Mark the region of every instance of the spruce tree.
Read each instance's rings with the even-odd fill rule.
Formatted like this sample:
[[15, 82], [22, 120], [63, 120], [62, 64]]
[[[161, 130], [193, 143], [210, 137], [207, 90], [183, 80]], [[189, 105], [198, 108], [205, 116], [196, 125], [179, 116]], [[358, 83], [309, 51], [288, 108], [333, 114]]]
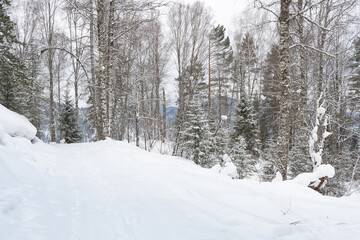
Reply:
[[264, 149], [262, 154], [261, 173], [261, 181], [270, 181], [274, 179], [276, 175], [276, 167], [275, 167], [277, 159], [276, 145], [276, 141], [274, 140], [270, 140], [265, 143]]
[[228, 146], [230, 141], [229, 136], [229, 132], [227, 128], [226, 129], [226, 125], [222, 120], [218, 125], [215, 134], [213, 134], [211, 148], [212, 157], [214, 164], [218, 163], [223, 157], [223, 155], [228, 153]]
[[21, 113], [24, 113], [25, 105], [26, 104], [22, 99], [22, 90], [21, 86], [26, 82], [25, 67], [20, 61], [14, 54], [14, 45], [19, 43], [17, 42], [14, 32], [14, 24], [11, 20], [7, 13], [7, 10], [10, 6], [10, 0], [0, 0], [0, 103], [11, 110]]
[[194, 96], [190, 102], [188, 108], [186, 112], [184, 125], [183, 129], [184, 129], [181, 133], [181, 141], [180, 145], [182, 151], [187, 158], [193, 160], [197, 164], [206, 167], [211, 167], [209, 152], [210, 148], [210, 134], [208, 125], [208, 121], [206, 120], [205, 115], [202, 109], [200, 101], [198, 96]]
[[359, 109], [360, 105], [360, 37], [358, 37], [354, 42], [354, 53], [351, 59], [350, 69], [352, 73], [351, 73], [349, 81], [349, 93], [351, 96], [351, 102], [352, 108]]
[[61, 138], [65, 140], [66, 143], [75, 143], [80, 141], [82, 137], [81, 138], [81, 133], [79, 129], [77, 117], [76, 110], [69, 96], [69, 95], [68, 91], [65, 96], [65, 101], [61, 109], [59, 118], [59, 122], [60, 126], [59, 128], [61, 136]]
[[280, 77], [279, 74], [280, 70], [279, 61], [279, 45], [272, 45], [271, 49], [268, 53], [264, 65], [264, 71], [262, 79], [262, 100], [261, 105], [260, 128], [260, 137], [263, 150], [267, 142], [272, 139], [276, 139], [278, 134], [279, 115], [280, 107], [279, 103], [280, 99], [280, 88], [279, 81]]
[[255, 117], [252, 111], [252, 108], [243, 93], [241, 99], [236, 111], [234, 126], [234, 130], [232, 134], [232, 144], [234, 144], [239, 136], [242, 136], [245, 140], [247, 145], [247, 149], [253, 156], [258, 157], [259, 155], [259, 150], [258, 148], [259, 144], [258, 135], [258, 131]]
[[238, 174], [240, 179], [248, 177], [253, 173], [255, 172], [255, 164], [257, 163], [252, 156], [248, 153], [247, 146], [246, 142], [243, 136], [239, 135], [235, 140], [233, 144], [230, 152], [230, 156], [233, 161], [233, 162], [237, 168]]

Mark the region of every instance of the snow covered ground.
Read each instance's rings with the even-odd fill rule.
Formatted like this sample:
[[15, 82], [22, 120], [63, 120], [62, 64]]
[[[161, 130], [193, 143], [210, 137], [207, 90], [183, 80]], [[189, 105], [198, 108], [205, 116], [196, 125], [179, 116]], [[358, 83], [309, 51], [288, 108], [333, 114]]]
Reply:
[[111, 240], [115, 239], [128, 240], [185, 240], [294, 239], [360, 239], [360, 195], [341, 198], [325, 197], [310, 189], [294, 182], [261, 183], [242, 180], [233, 180], [207, 169], [203, 169], [184, 159], [147, 152], [126, 143], [109, 140], [94, 143], [74, 144], [69, 145], [37, 143], [33, 144], [25, 137], [10, 137], [4, 126], [0, 126], [0, 240]]

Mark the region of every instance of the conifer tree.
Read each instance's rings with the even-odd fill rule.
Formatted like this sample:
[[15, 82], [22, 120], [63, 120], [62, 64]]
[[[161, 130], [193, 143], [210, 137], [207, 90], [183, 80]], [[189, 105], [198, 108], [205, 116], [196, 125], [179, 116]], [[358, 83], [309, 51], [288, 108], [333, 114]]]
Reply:
[[65, 101], [61, 109], [59, 120], [60, 127], [59, 127], [62, 139], [64, 139], [66, 143], [75, 143], [80, 141], [82, 137], [81, 138], [81, 133], [79, 129], [77, 117], [76, 110], [69, 96], [69, 92], [66, 92], [65, 99]]
[[208, 121], [206, 120], [205, 115], [202, 109], [199, 97], [195, 96], [190, 102], [185, 117], [184, 129], [181, 133], [181, 149], [186, 157], [192, 160], [197, 164], [206, 167], [211, 167], [209, 152], [210, 148], [210, 139], [209, 141], [210, 134], [208, 125]]
[[262, 153], [262, 158], [263, 160], [261, 164], [261, 181], [270, 181], [274, 179], [276, 175], [276, 166], [278, 163], [277, 155], [276, 148], [276, 142], [273, 138], [273, 140], [268, 140], [265, 144], [264, 149]]
[[266, 58], [262, 81], [262, 92], [263, 98], [261, 104], [260, 129], [260, 137], [263, 150], [267, 142], [272, 139], [276, 139], [278, 134], [279, 115], [280, 107], [279, 103], [280, 99], [280, 90], [279, 81], [280, 77], [279, 75], [280, 71], [279, 60], [279, 45], [272, 45], [271, 49], [268, 53]]
[[0, 0], [0, 103], [11, 110], [21, 113], [23, 113], [25, 106], [24, 102], [22, 101], [21, 90], [21, 85], [26, 82], [25, 67], [20, 61], [14, 54], [14, 44], [17, 44], [18, 42], [14, 33], [14, 24], [11, 20], [7, 13], [7, 10], [10, 6], [10, 0]]
[[240, 179], [248, 177], [253, 173], [256, 171], [255, 166], [256, 162], [252, 156], [248, 153], [247, 146], [246, 142], [243, 136], [239, 135], [235, 140], [233, 144], [230, 152], [230, 156], [233, 161], [233, 162], [237, 168], [238, 174]]
[[360, 37], [358, 37], [354, 42], [354, 53], [351, 59], [350, 69], [352, 70], [352, 74], [350, 75], [349, 92], [352, 97], [351, 105], [354, 105], [351, 107], [353, 107], [358, 110], [360, 107]]
[[[229, 37], [226, 37], [225, 32], [226, 30], [224, 26], [220, 25], [213, 28], [210, 33], [210, 54], [209, 58], [210, 64], [209, 63], [210, 79], [210, 86], [209, 90], [214, 92], [217, 97], [217, 104], [215, 101], [214, 107], [218, 106], [217, 107], [217, 112], [219, 116], [228, 111], [227, 107], [228, 103], [227, 98], [227, 93], [230, 88], [230, 75], [232, 67], [233, 57], [233, 51], [231, 46]], [[209, 99], [211, 102], [211, 95]]]
[[243, 82], [242, 84], [248, 97], [252, 99], [255, 93], [256, 86], [258, 77], [256, 72], [259, 72], [258, 65], [258, 59], [256, 55], [257, 47], [255, 43], [254, 38], [248, 31], [244, 37], [241, 43], [240, 48], [240, 54], [239, 58], [241, 66], [241, 78]]
[[240, 135], [245, 139], [247, 145], [247, 149], [253, 156], [257, 157], [259, 156], [259, 152], [258, 148], [259, 144], [258, 135], [258, 131], [256, 121], [253, 113], [252, 108], [249, 104], [243, 93], [241, 99], [236, 111], [234, 126], [234, 130], [232, 134], [232, 145]]
[[213, 160], [213, 164], [215, 164], [219, 162], [223, 157], [223, 155], [228, 153], [228, 146], [230, 142], [229, 136], [229, 132], [226, 126], [225, 121], [221, 120], [215, 130], [216, 131], [212, 138], [211, 143], [212, 141], [211, 147], [211, 151], [212, 155], [211, 157]]

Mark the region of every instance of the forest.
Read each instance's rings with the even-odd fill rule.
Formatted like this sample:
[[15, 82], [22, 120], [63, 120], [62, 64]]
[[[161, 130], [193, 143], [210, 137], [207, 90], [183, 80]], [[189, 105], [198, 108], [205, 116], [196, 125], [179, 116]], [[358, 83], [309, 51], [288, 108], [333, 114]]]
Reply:
[[358, 0], [252, 0], [246, 9], [235, 16], [233, 30], [215, 21], [213, 11], [204, 1], [188, 3], [157, 0], [0, 0], [0, 104], [27, 117], [38, 130], [37, 137], [45, 142], [69, 143], [99, 141], [108, 138], [132, 143], [146, 150], [186, 158], [205, 168], [210, 168], [218, 164], [224, 166], [229, 158], [237, 168], [238, 178], [255, 178], [261, 181], [272, 181], [278, 172], [283, 180], [292, 179], [301, 173], [314, 171], [323, 164], [333, 165], [336, 173], [323, 190], [324, 194], [335, 196], [347, 195], [360, 189], [359, 151], [360, 125], [360, 8]]

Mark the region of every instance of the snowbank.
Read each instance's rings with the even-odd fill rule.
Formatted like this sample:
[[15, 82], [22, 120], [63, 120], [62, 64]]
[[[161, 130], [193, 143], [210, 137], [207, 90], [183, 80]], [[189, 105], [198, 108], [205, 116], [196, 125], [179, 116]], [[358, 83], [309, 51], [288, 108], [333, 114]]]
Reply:
[[13, 137], [22, 137], [26, 138], [30, 140], [34, 139], [37, 131], [35, 127], [31, 124], [27, 118], [6, 108], [2, 105], [0, 103], [0, 142], [8, 141], [7, 140], [5, 135], [3, 134], [5, 133]]
[[305, 186], [309, 186], [311, 182], [315, 186], [317, 186], [320, 182], [320, 180], [319, 179], [328, 176], [326, 177], [331, 178], [335, 175], [335, 171], [334, 167], [329, 164], [322, 164], [312, 173], [304, 173], [300, 174], [291, 181], [293, 181], [297, 183]]
[[223, 166], [222, 166], [219, 164], [217, 164], [211, 168], [212, 170], [213, 171], [222, 175], [231, 177], [232, 178], [238, 178], [237, 168], [230, 158], [227, 154], [224, 154], [223, 158], [222, 159]]
[[360, 215], [359, 198], [335, 198], [325, 197], [309, 188], [290, 181], [274, 183], [262, 183], [244, 180], [234, 180], [198, 166], [182, 158], [150, 153], [126, 143], [108, 140], [92, 143], [70, 144], [32, 144], [24, 138], [13, 138], [12, 142], [16, 147], [0, 145], [0, 232], [1, 240], [27, 240], [40, 239], [62, 240], [66, 239], [107, 240], [157, 240], [161, 239], [182, 240], [218, 239], [225, 240], [242, 239], [246, 240], [289, 239], [324, 240], [351, 239], [360, 239]]

